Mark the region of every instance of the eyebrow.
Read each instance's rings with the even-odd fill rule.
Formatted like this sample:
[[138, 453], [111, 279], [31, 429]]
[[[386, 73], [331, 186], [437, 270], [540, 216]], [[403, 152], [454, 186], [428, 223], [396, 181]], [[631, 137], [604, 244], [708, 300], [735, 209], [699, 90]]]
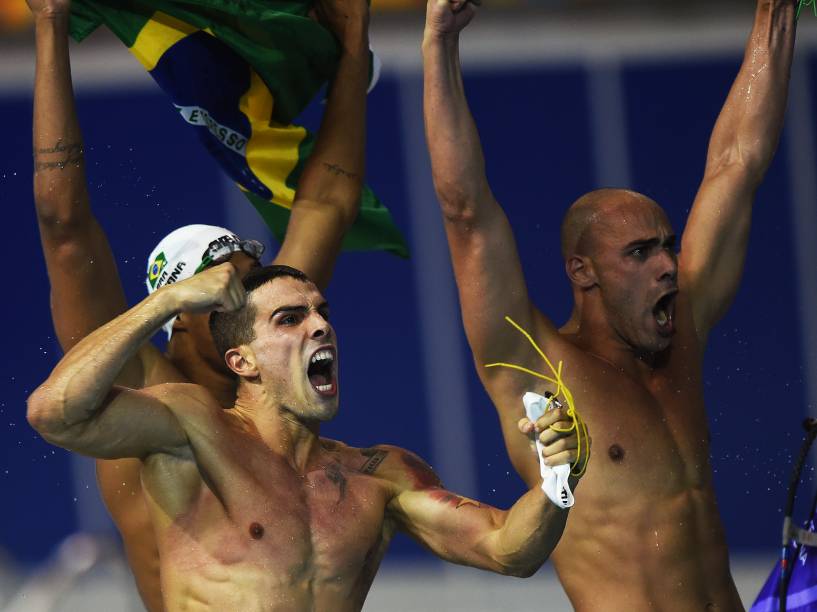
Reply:
[[658, 238], [649, 238], [639, 239], [632, 241], [626, 245], [623, 250], [627, 250], [638, 247], [653, 247], [662, 244], [668, 246], [673, 246], [676, 241], [676, 236], [673, 234], [668, 236], [663, 242]]
[[[269, 318], [272, 319], [278, 314], [283, 312], [288, 313], [305, 313], [310, 309], [306, 306], [302, 305], [285, 305], [277, 308], [273, 311]], [[324, 301], [315, 308], [319, 311], [330, 309], [328, 302]]]

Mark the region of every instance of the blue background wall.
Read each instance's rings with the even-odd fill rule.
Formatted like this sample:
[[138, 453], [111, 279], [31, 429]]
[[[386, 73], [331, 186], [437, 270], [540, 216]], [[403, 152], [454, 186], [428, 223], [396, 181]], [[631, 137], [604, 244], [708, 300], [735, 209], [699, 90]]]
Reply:
[[[776, 547], [791, 456], [800, 441], [799, 421], [808, 413], [795, 256], [790, 162], [784, 141], [758, 197], [745, 279], [732, 310], [711, 336], [705, 379], [712, 430], [712, 455], [720, 504], [731, 548], [740, 553]], [[31, 194], [31, 96], [0, 91], [5, 146], [0, 149], [0, 202], [3, 208], [6, 267], [2, 335], [4, 363], [0, 391], [0, 546], [24, 563], [44, 559], [60, 539], [79, 528], [78, 498], [93, 496], [93, 478], [74, 468], [68, 454], [41, 441], [24, 421], [25, 397], [43, 380], [59, 356], [50, 322], [47, 280], [39, 244]], [[466, 86], [486, 152], [489, 178], [514, 227], [533, 298], [558, 322], [569, 315], [570, 295], [559, 258], [558, 227], [562, 212], [577, 196], [601, 184], [595, 166], [588, 69], [579, 62], [468, 71]], [[109, 234], [131, 303], [143, 297], [145, 257], [159, 238], [177, 226], [192, 222], [226, 224], [223, 178], [158, 89], [79, 91], [79, 112], [86, 143], [87, 172], [94, 209]], [[430, 431], [435, 415], [429, 414], [421, 337], [420, 302], [437, 299], [418, 290], [412, 262], [379, 253], [343, 255], [329, 293], [342, 353], [342, 407], [339, 417], [323, 433], [360, 446], [383, 441], [408, 447], [435, 463]], [[625, 63], [617, 75], [622, 87], [626, 159], [633, 187], [665, 205], [677, 231], [681, 230], [702, 173], [708, 135], [741, 59], [737, 53], [724, 57]], [[407, 141], [400, 122], [405, 118], [404, 80], [417, 76], [388, 71], [369, 99], [368, 179], [412, 242], [422, 244], [427, 227], [411, 227], [409, 159], [426, 154]], [[477, 476], [477, 496], [490, 503], [507, 507], [523, 490], [507, 459], [493, 408], [478, 383], [460, 331], [456, 348], [465, 359], [469, 419], [446, 435], [471, 437], [475, 453], [470, 459]], [[393, 559], [428, 555], [402, 540], [391, 550]], [[816, 57], [807, 58], [810, 89], [814, 91]], [[321, 109], [317, 104], [306, 112], [307, 123], [316, 124]], [[437, 207], [433, 200], [412, 204]], [[456, 475], [447, 486], [458, 489]]]

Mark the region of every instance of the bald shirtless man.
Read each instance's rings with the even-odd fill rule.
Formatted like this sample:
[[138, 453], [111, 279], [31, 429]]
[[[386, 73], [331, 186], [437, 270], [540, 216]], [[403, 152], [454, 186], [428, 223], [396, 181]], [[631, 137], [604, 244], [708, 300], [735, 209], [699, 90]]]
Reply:
[[[478, 135], [465, 98], [459, 63], [458, 36], [476, 12], [472, 3], [429, 0], [423, 47], [425, 84], [424, 110], [434, 181], [442, 211], [458, 286], [465, 329], [476, 363], [511, 362], [541, 371], [544, 366], [531, 348], [503, 319], [507, 314], [530, 332], [552, 361], [564, 361], [564, 379], [593, 434], [595, 451], [561, 542], [552, 557], [570, 601], [577, 610], [736, 610], [742, 607], [730, 573], [727, 548], [713, 490], [707, 424], [702, 391], [702, 360], [708, 333], [725, 312], [738, 287], [747, 246], [753, 197], [774, 154], [782, 125], [795, 37], [795, 0], [759, 0], [743, 63], [711, 136], [705, 173], [681, 241], [681, 256], [676, 255], [676, 236], [660, 206], [641, 193], [606, 188], [583, 196], [568, 209], [562, 228], [562, 250], [575, 301], [572, 316], [559, 328], [530, 302], [511, 229], [487, 182]], [[520, 398], [526, 390], [553, 390], [526, 374], [501, 368], [479, 369], [480, 378], [497, 408], [511, 461], [528, 486], [538, 480], [538, 464], [516, 430], [522, 413]]]
[[[84, 168], [82, 137], [76, 116], [71, 80], [68, 44], [69, 0], [27, 0], [35, 18], [37, 58], [34, 98], [34, 186], [35, 204], [50, 282], [52, 315], [58, 340], [66, 351], [94, 330], [126, 310], [126, 302], [113, 254], [90, 206]], [[356, 217], [364, 172], [365, 93], [368, 81], [368, 10], [365, 1], [328, 0], [317, 3], [324, 23], [336, 33], [343, 49], [337, 73], [332, 85], [315, 147], [301, 175], [286, 238], [275, 260], [302, 268], [322, 288], [328, 283], [343, 236]], [[124, 367], [117, 382], [133, 389], [169, 382], [193, 382], [206, 387], [219, 404], [231, 407], [235, 399], [236, 381], [213, 348], [206, 317], [182, 313], [173, 324], [173, 333], [164, 356], [149, 343], [143, 346]], [[123, 538], [126, 551], [143, 602], [151, 612], [162, 610], [158, 554], [140, 484], [140, 461], [133, 459], [97, 461], [98, 481], [103, 498]], [[235, 248], [223, 254], [242, 274], [259, 265], [250, 249]], [[197, 246], [199, 257], [207, 251], [209, 238]]]
[[[144, 463], [141, 479], [160, 550], [162, 586], [166, 610], [261, 611], [360, 610], [394, 530], [403, 529], [443, 559], [505, 574], [529, 577], [545, 560], [562, 533], [568, 512], [553, 504], [536, 484], [507, 513], [445, 490], [433, 471], [418, 457], [392, 445], [359, 449], [319, 437], [320, 424], [336, 416], [339, 403], [337, 338], [328, 320], [328, 305], [317, 288], [299, 271], [281, 265], [251, 271], [241, 284], [231, 263], [225, 263], [180, 283], [168, 285], [77, 344], [29, 399], [28, 421], [50, 442], [71, 450], [102, 458], [137, 457]], [[133, 390], [113, 385], [119, 371], [168, 318], [182, 312], [211, 312], [213, 336], [228, 366], [239, 379], [236, 405], [228, 411], [201, 385], [170, 383]], [[575, 450], [561, 451], [551, 446], [542, 452], [553, 465], [575, 461]], [[541, 426], [567, 426], [560, 409], [542, 416]]]

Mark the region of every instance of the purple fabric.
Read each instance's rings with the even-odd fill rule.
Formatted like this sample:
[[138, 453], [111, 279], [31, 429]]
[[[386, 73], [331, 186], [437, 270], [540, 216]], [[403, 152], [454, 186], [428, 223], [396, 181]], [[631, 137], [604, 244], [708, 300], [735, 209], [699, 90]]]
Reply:
[[[791, 543], [788, 548], [788, 558], [792, 568], [791, 580], [789, 584], [786, 611], [798, 612], [817, 611], [817, 548], [805, 546], [797, 547]], [[751, 608], [749, 612], [779, 612], [780, 561], [778, 561]], [[806, 528], [814, 532], [816, 515], [808, 523]]]

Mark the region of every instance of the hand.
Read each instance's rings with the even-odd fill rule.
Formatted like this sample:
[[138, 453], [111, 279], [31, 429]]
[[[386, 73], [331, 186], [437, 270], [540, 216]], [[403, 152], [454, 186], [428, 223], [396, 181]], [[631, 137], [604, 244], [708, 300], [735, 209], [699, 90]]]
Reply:
[[35, 17], [42, 17], [67, 16], [70, 12], [70, 0], [26, 0], [29, 8]]
[[215, 311], [224, 312], [231, 312], [239, 309], [246, 304], [246, 293], [235, 268], [231, 263], [227, 262], [203, 271], [184, 281], [164, 286], [161, 290], [172, 297], [176, 306], [181, 312], [204, 313]]
[[342, 44], [350, 42], [349, 38], [368, 34], [369, 12], [369, 6], [367, 0], [316, 0], [312, 9], [312, 14], [319, 23], [331, 31]]
[[481, 3], [477, 0], [429, 0], [427, 5], [426, 24], [426, 35], [442, 37], [457, 34], [466, 27], [476, 13], [476, 6]]
[[[575, 428], [572, 428], [573, 422], [567, 413], [567, 408], [559, 407], [548, 411], [534, 423], [524, 416], [518, 423], [518, 427], [521, 433], [531, 437], [537, 436], [543, 446], [542, 455], [546, 465], [552, 467], [563, 464], [573, 464], [578, 456], [578, 436]], [[589, 438], [587, 441], [582, 441], [582, 452], [589, 452], [591, 442]], [[588, 458], [583, 458], [581, 463], [585, 464]]]

